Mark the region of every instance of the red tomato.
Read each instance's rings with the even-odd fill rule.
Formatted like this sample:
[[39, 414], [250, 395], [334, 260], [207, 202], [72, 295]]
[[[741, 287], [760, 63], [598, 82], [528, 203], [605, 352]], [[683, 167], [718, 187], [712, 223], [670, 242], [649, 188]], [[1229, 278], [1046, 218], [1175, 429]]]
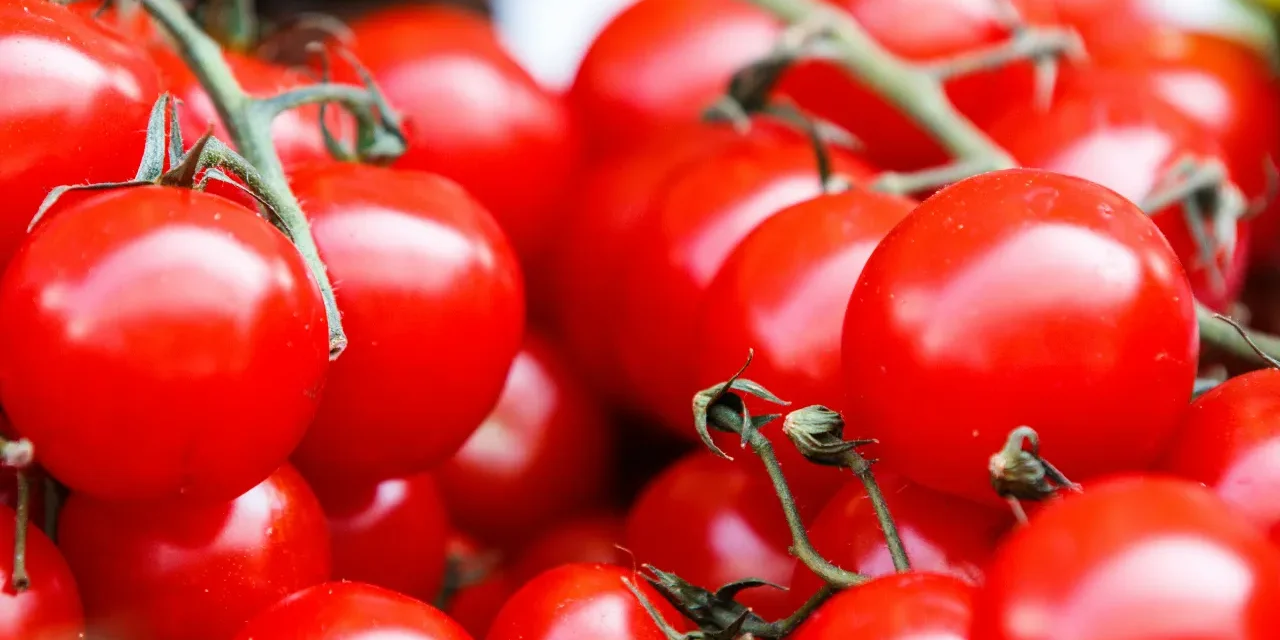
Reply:
[[[1002, 15], [1002, 2], [987, 0], [829, 0], [850, 12], [869, 34], [890, 51], [911, 62], [932, 63], [1007, 42], [1012, 33]], [[878, 164], [890, 169], [912, 169], [945, 163], [949, 157], [930, 136], [909, 122], [900, 111], [851, 78], [847, 72], [826, 61], [801, 64], [788, 73], [779, 88], [812, 112], [848, 130], [865, 143], [869, 157]], [[946, 84], [947, 93], [960, 111], [981, 126], [988, 123], [1009, 103], [1031, 102], [1035, 85], [1033, 64], [1027, 60], [992, 71], [954, 78]], [[1014, 0], [1010, 2], [1028, 24], [1045, 26], [1055, 22], [1050, 0]]]
[[1280, 552], [1204, 488], [1190, 482], [1161, 478], [1124, 478], [1100, 483], [1047, 508], [1003, 545], [987, 572], [987, 582], [975, 599], [972, 637], [994, 640], [1025, 640], [1069, 637], [1146, 640], [1155, 638], [1238, 639], [1269, 639], [1280, 626], [1280, 612], [1273, 606], [1280, 597]]
[[882, 454], [906, 478], [937, 490], [982, 500], [995, 500], [986, 472], [988, 461], [1018, 425], [1032, 425], [1043, 439], [1043, 454], [1073, 480], [1151, 465], [1172, 436], [1188, 404], [1197, 368], [1198, 334], [1190, 287], [1176, 256], [1148, 216], [1118, 194], [1081, 179], [1036, 170], [1018, 169], [989, 173], [953, 184], [924, 202], [886, 237], [869, 259], [850, 300], [844, 334], [845, 416], [851, 424], [873, 426], [866, 436], [879, 438]]
[[577, 165], [578, 140], [568, 108], [562, 99], [541, 88], [503, 49], [490, 24], [479, 15], [459, 9], [438, 6], [400, 7], [379, 11], [354, 23], [355, 53], [371, 71], [392, 104], [407, 118], [408, 152], [397, 162], [399, 167], [437, 172], [458, 182], [494, 213], [523, 259], [538, 262], [559, 229], [560, 201], [568, 190]]
[[257, 215], [221, 197], [177, 188], [142, 187], [106, 192], [46, 218], [12, 262], [0, 288], [0, 398], [15, 427], [35, 444], [43, 467], [72, 489], [105, 498], [162, 498], [185, 494], [221, 502], [235, 497], [268, 477], [297, 445], [313, 418], [328, 365], [327, 328], [322, 300], [301, 257], [286, 237]]
[[310, 477], [358, 477], [378, 479], [411, 475], [434, 467], [456, 452], [494, 407], [524, 332], [523, 284], [516, 258], [492, 217], [456, 184], [432, 174], [348, 164], [301, 168], [292, 178], [294, 191], [306, 207], [320, 253], [337, 285], [336, 296], [351, 344], [331, 369], [319, 412], [294, 458]]
[[607, 495], [612, 484], [612, 426], [585, 390], [543, 338], [530, 336], [511, 367], [502, 396], [492, 414], [453, 457], [435, 472], [442, 492], [456, 526], [486, 541], [508, 547], [569, 513], [599, 502]]
[[[690, 439], [697, 438], [692, 427], [691, 398], [700, 389], [692, 356], [697, 328], [697, 318], [707, 298], [707, 289], [734, 248], [757, 226], [783, 208], [822, 194], [813, 148], [808, 142], [795, 135], [779, 138], [746, 138], [724, 145], [667, 181], [657, 202], [631, 236], [627, 245], [629, 264], [622, 277], [623, 298], [615, 347], [618, 353], [632, 406], [659, 419], [661, 424]], [[835, 150], [832, 155], [836, 170], [856, 180], [870, 177], [871, 169], [854, 157]]]
[[[626, 547], [634, 553], [637, 560], [676, 574], [695, 585], [714, 590], [727, 583], [748, 578], [757, 578], [787, 587], [797, 561], [787, 552], [792, 539], [771, 485], [763, 470], [725, 461], [700, 450], [684, 458], [654, 478], [637, 499], [627, 520]], [[789, 615], [787, 591], [765, 587], [745, 592], [739, 599], [768, 620]]]
[[235, 636], [236, 640], [361, 640], [393, 637], [397, 640], [471, 640], [471, 636], [455, 622], [434, 607], [404, 595], [378, 587], [356, 582], [330, 582], [311, 587], [293, 594], [254, 618]]
[[[990, 136], [1026, 166], [1077, 176], [1101, 184], [1138, 203], [1159, 190], [1174, 166], [1189, 155], [1206, 160], [1225, 159], [1210, 133], [1153, 94], [1134, 89], [1143, 85], [1127, 74], [1082, 76], [1062, 90], [1049, 110], [1028, 105], [1014, 110], [991, 127]], [[1213, 257], [1223, 281], [1213, 279], [1212, 265], [1205, 263], [1191, 233], [1182, 208], [1174, 206], [1155, 213], [1154, 220], [1173, 247], [1188, 274], [1197, 299], [1223, 312], [1237, 299], [1243, 287], [1248, 258], [1248, 221], [1238, 222], [1235, 247], [1220, 247]], [[1205, 233], [1215, 233], [1211, 223], [1206, 225]]]
[[321, 506], [301, 476], [287, 464], [258, 486], [228, 503], [199, 505], [184, 501], [141, 503], [104, 502], [73, 493], [61, 512], [58, 541], [79, 584], [91, 633], [134, 640], [217, 640], [230, 637], [250, 618], [292, 592], [327, 580], [330, 572], [330, 543]]
[[0, 583], [4, 587], [0, 594], [0, 638], [7, 640], [65, 640], [84, 636], [84, 616], [75, 580], [61, 553], [33, 522], [27, 529], [25, 560], [30, 582], [28, 589], [22, 593], [15, 593], [11, 585], [14, 556], [12, 552], [16, 527], [16, 513], [6, 506], [0, 507], [0, 554]]
[[363, 582], [390, 589], [424, 601], [431, 601], [439, 594], [444, 578], [446, 540], [449, 533], [448, 514], [434, 481], [428, 474], [364, 484], [347, 481], [330, 482], [318, 477], [312, 484], [327, 516], [332, 548], [332, 578]]
[[1143, 48], [1135, 42], [1135, 36], [1143, 31], [1179, 32], [1194, 35], [1211, 35], [1262, 51], [1275, 38], [1268, 25], [1262, 25], [1258, 11], [1234, 0], [1050, 0], [1059, 19], [1081, 34], [1091, 54], [1096, 50], [1116, 49], [1126, 45], [1136, 50]]
[[630, 569], [598, 564], [569, 564], [547, 571], [527, 583], [509, 599], [495, 619], [485, 640], [552, 640], [562, 638], [607, 638], [611, 640], [667, 640], [665, 636], [636, 598], [625, 586], [622, 580], [627, 577], [636, 584], [670, 624], [679, 630], [683, 625], [678, 613]]
[[1165, 457], [1162, 469], [1202, 483], [1214, 490], [1220, 497], [1266, 531], [1274, 542], [1280, 544], [1280, 370], [1266, 369], [1245, 374], [1232, 379], [1208, 392], [1193, 403], [1179, 433]]
[[50, 189], [66, 184], [128, 180], [134, 175], [145, 144], [145, 122], [159, 91], [159, 74], [145, 52], [55, 3], [38, 0], [9, 0], [0, 5], [0, 48], [5, 52], [0, 62], [0, 85], [13, 88], [0, 117], [0, 149], [4, 150], [4, 161], [0, 163], [0, 191], [4, 192], [5, 214], [0, 229], [0, 268], [4, 267], [26, 236], [26, 229]]
[[594, 155], [629, 150], [655, 138], [676, 138], [699, 120], [701, 113], [723, 95], [734, 72], [768, 53], [781, 28], [773, 18], [742, 0], [639, 0], [616, 16], [597, 37], [583, 59], [568, 96], [576, 115], [580, 120]]
[[838, 594], [811, 616], [789, 640], [839, 640], [856, 637], [871, 640], [910, 640], [921, 638], [932, 640], [970, 640], [969, 627], [972, 616], [972, 603], [975, 589], [970, 584], [950, 576], [914, 572], [902, 574], [891, 574]]
[[631, 566], [633, 557], [620, 546], [626, 538], [626, 521], [621, 517], [610, 514], [596, 514], [565, 520], [545, 531], [525, 546], [513, 564], [511, 573], [520, 584], [547, 570], [563, 564], [578, 563], [611, 564], [621, 566]]
[[[901, 481], [882, 485], [886, 501], [910, 561], [912, 570], [949, 575], [973, 584], [981, 584], [986, 564], [999, 540], [1015, 524], [1008, 509], [994, 509], [935, 492], [919, 486]], [[873, 577], [889, 575], [895, 571], [881, 528], [861, 482], [852, 480], [826, 507], [809, 528], [810, 540], [818, 551], [839, 567]], [[821, 586], [821, 581], [802, 565], [797, 565], [792, 581], [791, 603], [797, 607]]]

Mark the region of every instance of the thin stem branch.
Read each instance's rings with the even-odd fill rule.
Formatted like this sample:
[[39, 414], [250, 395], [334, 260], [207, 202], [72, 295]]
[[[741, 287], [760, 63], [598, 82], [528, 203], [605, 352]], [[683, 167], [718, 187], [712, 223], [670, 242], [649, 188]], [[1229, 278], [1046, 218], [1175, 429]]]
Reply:
[[[855, 473], [863, 485], [868, 498], [871, 502], [891, 556], [896, 572], [906, 572], [911, 570], [909, 559], [894, 520], [890, 513], [882, 491], [869, 465], [866, 465], [864, 470], [859, 473], [855, 468]], [[851, 450], [850, 454], [862, 458], [860, 454]]]
[[1251, 330], [1240, 332], [1235, 326], [1221, 320], [1216, 312], [1196, 301], [1196, 316], [1202, 341], [1213, 345], [1231, 354], [1249, 361], [1264, 365], [1271, 366], [1267, 358], [1280, 359], [1280, 337], [1262, 332]]
[[28, 531], [30, 516], [30, 482], [27, 470], [19, 468], [16, 472], [17, 493], [16, 518], [14, 537], [12, 583], [14, 590], [20, 593], [26, 590], [30, 585], [30, 577], [27, 569], [26, 554]]
[[754, 630], [750, 624], [745, 626], [743, 630], [761, 638], [784, 638], [788, 636], [840, 590], [829, 584], [824, 584], [798, 609], [786, 618], [769, 624], [766, 629]]

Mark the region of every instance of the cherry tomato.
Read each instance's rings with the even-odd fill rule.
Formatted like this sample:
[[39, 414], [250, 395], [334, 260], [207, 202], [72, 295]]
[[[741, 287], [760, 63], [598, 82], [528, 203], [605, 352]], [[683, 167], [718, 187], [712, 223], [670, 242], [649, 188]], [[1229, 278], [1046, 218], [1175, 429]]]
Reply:
[[286, 237], [254, 213], [224, 198], [181, 188], [141, 187], [109, 191], [46, 218], [10, 265], [0, 289], [0, 397], [14, 426], [34, 443], [43, 467], [72, 489], [105, 498], [161, 498], [185, 494], [219, 502], [234, 498], [269, 476], [298, 444], [314, 415], [328, 364], [327, 326], [321, 297], [300, 255]]
[[16, 527], [16, 513], [7, 506], [0, 506], [0, 549], [7, 550], [0, 554], [0, 582], [3, 586], [0, 596], [0, 638], [7, 640], [67, 640], [84, 636], [84, 617], [75, 579], [61, 553], [36, 525], [35, 520], [28, 526], [25, 551], [25, 561], [30, 583], [26, 591], [16, 594], [12, 586], [14, 556], [12, 552]]
[[[812, 146], [797, 134], [784, 138], [744, 138], [722, 146], [666, 183], [658, 200], [629, 240], [629, 264], [622, 277], [623, 301], [619, 314], [619, 331], [615, 344], [632, 407], [654, 416], [666, 427], [693, 440], [690, 400], [699, 389], [695, 363], [691, 360], [700, 312], [707, 299], [707, 289], [737, 244], [761, 223], [782, 209], [823, 193]], [[871, 169], [856, 158], [834, 149], [832, 157], [835, 170], [857, 181], [870, 177]]]
[[1234, 378], [1206, 393], [1192, 404], [1179, 433], [1165, 457], [1162, 469], [1202, 483], [1214, 490], [1217, 495], [1266, 531], [1274, 542], [1280, 544], [1280, 460], [1277, 456], [1280, 451], [1280, 370], [1267, 369], [1251, 372]]
[[26, 237], [26, 229], [50, 189], [66, 184], [129, 180], [134, 175], [145, 144], [145, 121], [160, 91], [158, 71], [145, 52], [58, 4], [35, 0], [11, 0], [0, 5], [0, 47], [5, 52], [0, 65], [0, 85], [14, 88], [0, 115], [0, 147], [5, 159], [0, 165], [0, 189], [5, 195], [5, 215], [0, 226], [0, 269], [5, 265]]
[[[1029, 105], [1012, 111], [991, 127], [990, 136], [1024, 165], [1080, 177], [1110, 188], [1138, 204], [1167, 185], [1171, 169], [1188, 157], [1203, 160], [1224, 159], [1211, 134], [1154, 94], [1135, 90], [1136, 83], [1127, 75], [1097, 74], [1076, 79], [1070, 87], [1062, 90], [1049, 110]], [[1220, 238], [1212, 262], [1207, 263], [1190, 230], [1184, 210], [1177, 205], [1152, 214], [1154, 221], [1170, 242], [1188, 274], [1198, 300], [1224, 312], [1237, 298], [1243, 286], [1248, 257], [1248, 221], [1237, 222], [1234, 238]], [[1217, 234], [1211, 221], [1205, 224], [1204, 232], [1215, 238]]]
[[1142, 48], [1135, 40], [1142, 31], [1160, 31], [1173, 34], [1207, 35], [1253, 49], [1256, 55], [1274, 51], [1276, 36], [1256, 9], [1235, 0], [1052, 0], [1057, 18], [1081, 35], [1089, 52], [1130, 47], [1137, 53]]
[[530, 531], [537, 531], [566, 514], [602, 501], [612, 487], [611, 425], [583, 387], [544, 339], [530, 335], [512, 366], [502, 395], [492, 414], [453, 457], [435, 472], [444, 498], [458, 527], [482, 539], [505, 546], [528, 540]]
[[439, 594], [444, 578], [446, 540], [449, 533], [448, 514], [435, 483], [428, 473], [406, 478], [361, 484], [350, 481], [326, 481], [319, 477], [311, 483], [327, 517], [332, 549], [332, 577], [336, 579], [364, 582], [396, 591], [424, 601], [431, 601]]
[[621, 566], [631, 566], [632, 556], [620, 546], [626, 538], [626, 522], [624, 518], [611, 514], [590, 514], [564, 520], [548, 529], [525, 545], [513, 564], [511, 572], [517, 581], [522, 583], [547, 570], [563, 564], [578, 563], [611, 564]]
[[1280, 614], [1273, 605], [1280, 597], [1280, 554], [1263, 536], [1204, 488], [1190, 482], [1168, 478], [1132, 477], [1105, 481], [1045, 509], [1003, 545], [988, 570], [986, 585], [975, 598], [972, 637], [994, 640], [1035, 639], [1070, 637], [1122, 640], [1161, 638], [1231, 639], [1272, 637], [1280, 622]]
[[906, 478], [939, 491], [994, 501], [986, 464], [1016, 426], [1029, 425], [1038, 431], [1044, 444], [1042, 454], [1077, 482], [1111, 471], [1148, 467], [1158, 457], [1185, 412], [1197, 369], [1198, 333], [1189, 283], [1172, 249], [1148, 216], [1118, 194], [1081, 179], [1030, 168], [988, 173], [956, 183], [925, 201], [887, 236], [868, 261], [850, 299], [843, 339], [843, 365], [847, 396], [845, 416], [850, 424], [869, 425], [866, 436], [878, 438], [883, 456]]
[[320, 253], [337, 285], [336, 295], [350, 343], [345, 353], [332, 366], [318, 415], [293, 458], [309, 477], [357, 477], [376, 479], [412, 475], [434, 467], [456, 452], [494, 407], [524, 332], [523, 284], [516, 258], [492, 217], [453, 182], [430, 174], [360, 165], [324, 165], [299, 169], [292, 177], [294, 191], [306, 207]]
[[441, 6], [399, 7], [378, 11], [352, 24], [356, 54], [372, 73], [391, 103], [406, 117], [408, 152], [397, 162], [399, 167], [437, 172], [460, 183], [496, 216], [522, 257], [536, 265], [559, 229], [560, 199], [567, 193], [578, 163], [578, 138], [567, 104], [538, 85], [501, 46], [490, 24], [478, 14]]
[[545, 572], [527, 583], [510, 598], [495, 618], [486, 640], [551, 640], [561, 638], [607, 638], [611, 640], [667, 640], [665, 636], [637, 599], [624, 585], [623, 578], [630, 579], [674, 628], [680, 629], [683, 625], [678, 613], [638, 576], [629, 569], [614, 566], [593, 564], [568, 564]]
[[302, 590], [286, 598], [254, 618], [235, 636], [236, 640], [356, 640], [393, 637], [397, 640], [471, 640], [471, 636], [459, 625], [434, 607], [399, 593], [371, 585], [355, 582], [328, 582]]
[[247, 620], [293, 591], [324, 582], [330, 575], [330, 545], [323, 512], [311, 489], [296, 471], [284, 465], [269, 478], [235, 500], [219, 504], [193, 504], [187, 501], [136, 503], [105, 502], [75, 493], [65, 503], [59, 522], [59, 544], [79, 584], [91, 633], [134, 640], [214, 640], [231, 637]]
[[838, 594], [813, 614], [790, 638], [794, 640], [839, 640], [853, 637], [880, 640], [909, 640], [919, 638], [934, 640], [970, 640], [969, 630], [975, 588], [971, 585], [952, 576], [913, 572], [888, 575]]

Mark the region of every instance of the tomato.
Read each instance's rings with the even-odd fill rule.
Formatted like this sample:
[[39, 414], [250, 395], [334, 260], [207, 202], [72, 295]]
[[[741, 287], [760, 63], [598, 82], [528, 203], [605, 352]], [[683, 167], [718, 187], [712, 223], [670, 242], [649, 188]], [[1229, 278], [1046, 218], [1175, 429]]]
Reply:
[[544, 339], [531, 335], [512, 365], [504, 391], [494, 411], [456, 454], [435, 472], [443, 496], [458, 527], [482, 539], [505, 546], [528, 540], [529, 535], [564, 515], [602, 501], [612, 488], [612, 427], [583, 386]]
[[367, 583], [390, 589], [424, 601], [431, 601], [439, 594], [444, 578], [446, 540], [449, 533], [448, 514], [435, 483], [427, 473], [409, 477], [362, 484], [349, 481], [326, 482], [323, 478], [315, 478], [311, 484], [325, 512], [331, 537], [333, 578]]
[[22, 87], [23, 100], [11, 95], [0, 115], [0, 147], [6, 159], [0, 165], [0, 189], [5, 195], [5, 214], [0, 229], [0, 268], [4, 267], [26, 236], [26, 229], [46, 195], [53, 188], [65, 184], [129, 180], [134, 175], [145, 144], [145, 122], [160, 91], [158, 71], [145, 52], [55, 3], [38, 0], [9, 0], [0, 5], [0, 86]]
[[611, 564], [621, 566], [631, 566], [632, 556], [620, 546], [626, 538], [626, 522], [622, 517], [610, 514], [590, 514], [564, 520], [546, 530], [523, 547], [512, 566], [511, 574], [522, 583], [547, 570], [563, 564], [580, 563]]
[[869, 426], [864, 436], [879, 438], [882, 454], [905, 478], [934, 489], [981, 500], [995, 500], [986, 471], [990, 456], [1001, 448], [1012, 429], [1026, 424], [1040, 432], [1044, 455], [1076, 482], [1113, 471], [1148, 467], [1172, 437], [1188, 403], [1197, 369], [1198, 335], [1190, 286], [1175, 254], [1148, 216], [1118, 194], [1082, 179], [1031, 169], [1016, 169], [985, 174], [956, 183], [925, 201], [887, 236], [870, 257], [850, 299], [842, 342], [848, 423]]
[[907, 640], [926, 637], [932, 640], [968, 640], [974, 593], [974, 586], [951, 576], [915, 572], [902, 574], [891, 574], [838, 594], [819, 609], [791, 636], [791, 640], [837, 640], [853, 637], [881, 640]]
[[11, 263], [0, 288], [0, 398], [15, 428], [34, 443], [43, 467], [72, 489], [105, 498], [163, 498], [183, 494], [219, 502], [234, 498], [269, 476], [297, 445], [312, 420], [328, 366], [327, 326], [321, 297], [299, 253], [283, 234], [252, 212], [222, 197], [176, 188], [142, 187], [105, 192], [46, 218]]
[[1103, 482], [1043, 510], [1028, 526], [1018, 530], [1000, 549], [975, 600], [973, 637], [994, 640], [1103, 637], [1116, 640], [1162, 638], [1232, 639], [1272, 637], [1280, 619], [1274, 604], [1280, 596], [1280, 552], [1207, 490], [1191, 482], [1164, 478], [1129, 477]]
[[[707, 289], [737, 244], [757, 226], [783, 208], [822, 194], [812, 146], [796, 134], [782, 138], [745, 138], [726, 145], [684, 169], [665, 185], [658, 200], [628, 241], [629, 263], [622, 277], [623, 298], [615, 344], [632, 407], [659, 418], [661, 424], [690, 439], [695, 438], [690, 407], [691, 397], [700, 389], [692, 356], [699, 313], [707, 299]], [[832, 155], [835, 170], [857, 181], [869, 177], [872, 169], [854, 157], [834, 149]]]
[[671, 625], [680, 630], [683, 622], [678, 613], [630, 569], [599, 564], [568, 564], [545, 572], [527, 583], [510, 598], [495, 618], [486, 640], [551, 640], [561, 638], [607, 638], [611, 640], [666, 640], [665, 636], [632, 593], [624, 585], [623, 578], [631, 579]]
[[494, 213], [522, 257], [536, 265], [559, 229], [560, 200], [568, 190], [578, 163], [578, 137], [566, 102], [540, 87], [501, 47], [490, 24], [481, 16], [454, 7], [399, 7], [375, 12], [352, 24], [355, 39], [354, 52], [372, 73], [390, 101], [406, 118], [408, 152], [397, 162], [399, 167], [437, 172], [458, 182]]
[[[974, 584], [981, 584], [986, 564], [999, 540], [1015, 524], [1008, 509], [996, 509], [966, 501], [905, 482], [881, 482], [886, 501], [914, 571], [944, 574]], [[810, 541], [821, 554], [839, 567], [873, 577], [889, 575], [895, 571], [883, 533], [861, 481], [852, 481], [826, 506], [809, 528]], [[791, 604], [798, 607], [822, 584], [804, 565], [797, 565], [792, 580]]]
[[[1134, 90], [1143, 85], [1126, 74], [1097, 74], [1091, 77], [1079, 77], [1068, 87], [1064, 87], [1049, 110], [1029, 105], [1012, 111], [991, 127], [990, 136], [1024, 165], [1077, 176], [1108, 187], [1138, 204], [1161, 189], [1175, 165], [1191, 156], [1202, 160], [1225, 159], [1210, 133], [1153, 94]], [[1248, 257], [1248, 221], [1238, 222], [1234, 247], [1221, 246], [1227, 239], [1221, 237], [1211, 265], [1206, 263], [1192, 235], [1183, 208], [1174, 205], [1154, 214], [1155, 222], [1172, 245], [1187, 272], [1197, 299], [1223, 312], [1237, 299], [1244, 283]], [[1203, 230], [1212, 237], [1215, 232], [1212, 221]], [[1222, 280], [1215, 279], [1214, 264]]]
[[74, 492], [65, 504], [59, 521], [58, 540], [83, 595], [90, 633], [133, 640], [213, 640], [231, 637], [248, 619], [294, 591], [326, 581], [330, 572], [330, 545], [323, 512], [311, 489], [296, 471], [285, 465], [262, 483], [232, 501], [219, 504], [193, 504], [188, 501], [137, 503], [104, 502]]
[[1210, 487], [1220, 497], [1266, 531], [1274, 542], [1280, 544], [1280, 477], [1280, 378], [1280, 370], [1266, 369], [1248, 373], [1229, 380], [1200, 397], [1192, 405], [1178, 435], [1166, 455], [1161, 468]]
[[1135, 35], [1143, 31], [1156, 31], [1197, 35], [1208, 35], [1248, 47], [1259, 54], [1272, 53], [1276, 45], [1276, 36], [1265, 22], [1265, 16], [1261, 15], [1246, 2], [1235, 0], [1052, 0], [1056, 14], [1060, 20], [1081, 34], [1089, 51], [1120, 48], [1126, 46], [1137, 52], [1143, 48], [1135, 42]]
[[399, 593], [371, 585], [355, 582], [329, 582], [302, 590], [286, 598], [253, 619], [234, 637], [238, 640], [357, 640], [373, 638], [393, 637], [399, 640], [471, 640], [471, 636], [456, 623], [434, 607]]
[[300, 169], [291, 177], [294, 191], [305, 204], [319, 250], [337, 287], [336, 296], [350, 344], [331, 369], [318, 415], [293, 458], [309, 477], [382, 479], [412, 475], [438, 465], [458, 450], [494, 407], [523, 335], [523, 284], [516, 258], [493, 218], [455, 183], [431, 174], [358, 165], [326, 165]]
[[30, 582], [26, 591], [17, 594], [12, 587], [14, 533], [16, 529], [16, 514], [8, 506], [0, 506], [0, 549], [6, 550], [0, 556], [0, 583], [5, 587], [0, 593], [0, 638], [7, 640], [64, 640], [84, 636], [84, 616], [75, 580], [62, 555], [54, 545], [38, 528], [34, 522], [28, 526], [26, 542], [25, 560]]
[[[830, 0], [848, 12], [883, 47], [910, 62], [933, 63], [1007, 42], [1012, 34], [1003, 13], [1003, 4], [1011, 4], [1028, 24], [1047, 27], [1055, 22], [1050, 0], [1014, 0], [1008, 3], [984, 0]], [[910, 122], [899, 110], [850, 77], [846, 71], [827, 61], [800, 64], [784, 78], [779, 89], [810, 111], [848, 130], [865, 143], [868, 155], [875, 163], [890, 169], [913, 169], [945, 163], [949, 156], [930, 136]], [[1035, 88], [1034, 66], [1030, 61], [1022, 61], [995, 70], [955, 78], [945, 83], [948, 95], [959, 110], [978, 125], [986, 125], [1009, 103], [1031, 102]]]

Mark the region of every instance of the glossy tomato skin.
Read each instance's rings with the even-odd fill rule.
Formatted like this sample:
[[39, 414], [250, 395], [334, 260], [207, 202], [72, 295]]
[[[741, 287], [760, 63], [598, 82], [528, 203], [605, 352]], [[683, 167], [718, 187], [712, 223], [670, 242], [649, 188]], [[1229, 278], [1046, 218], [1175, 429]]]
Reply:
[[135, 172], [145, 143], [145, 124], [152, 105], [160, 91], [158, 72], [144, 51], [58, 5], [37, 0], [15, 0], [0, 6], [0, 45], [5, 53], [0, 65], [0, 85], [20, 88], [29, 99], [7, 101], [0, 115], [0, 152], [7, 158], [0, 166], [0, 188], [5, 194], [5, 215], [0, 226], [0, 267], [4, 266], [25, 239], [27, 226], [50, 189], [65, 184], [129, 180]]
[[255, 617], [235, 636], [235, 640], [370, 640], [393, 637], [399, 640], [471, 640], [471, 636], [458, 624], [432, 606], [399, 593], [364, 583], [342, 581], [316, 585], [291, 595]]
[[324, 516], [316, 497], [298, 472], [286, 465], [258, 486], [228, 503], [196, 505], [186, 501], [114, 504], [74, 493], [66, 502], [59, 521], [59, 543], [80, 586], [91, 634], [140, 640], [215, 640], [231, 637], [246, 621], [291, 592], [326, 581], [330, 573], [330, 544]]
[[626, 539], [626, 519], [620, 516], [608, 513], [590, 513], [561, 521], [544, 531], [522, 548], [512, 564], [511, 573], [520, 584], [547, 570], [563, 564], [586, 563], [630, 566], [633, 556], [623, 546]]
[[[84, 615], [75, 579], [58, 549], [33, 522], [27, 529], [25, 560], [31, 585], [21, 595], [12, 590], [13, 553], [0, 554], [0, 583], [5, 586], [0, 595], [0, 638], [7, 640], [68, 640], [84, 636]], [[13, 549], [17, 515], [8, 506], [0, 506], [0, 544], [6, 549]]]
[[327, 327], [321, 297], [300, 255], [286, 237], [253, 212], [221, 197], [188, 190], [150, 186], [109, 191], [46, 218], [11, 264], [0, 287], [0, 385], [3, 404], [16, 429], [37, 446], [43, 467], [74, 490], [105, 498], [154, 499], [183, 495], [219, 502], [234, 498], [269, 476], [296, 446], [314, 415], [328, 365]]
[[494, 219], [456, 184], [433, 174], [360, 165], [326, 165], [298, 169], [291, 178], [294, 191], [305, 205], [317, 245], [336, 287], [336, 295], [350, 343], [342, 357], [333, 364], [318, 415], [293, 458], [310, 477], [379, 479], [412, 475], [438, 465], [454, 453], [492, 410], [522, 339], [524, 327], [523, 280], [514, 254]]
[[430, 474], [420, 474], [406, 478], [364, 483], [347, 481], [327, 482], [318, 477], [311, 483], [326, 515], [331, 539], [333, 579], [362, 582], [393, 590], [423, 601], [430, 601], [438, 595], [444, 580], [446, 543], [449, 532], [448, 514], [435, 483]]
[[1206, 485], [1225, 501], [1267, 532], [1272, 541], [1280, 545], [1280, 370], [1265, 369], [1238, 376], [1215, 388], [1193, 402], [1178, 435], [1165, 455], [1161, 469]]
[[546, 571], [525, 584], [508, 600], [494, 620], [486, 640], [551, 640], [561, 638], [608, 638], [612, 640], [665, 640], [665, 636], [633, 594], [627, 590], [622, 580], [626, 578], [635, 583], [670, 624], [678, 630], [684, 626], [678, 613], [631, 569], [606, 565], [578, 563], [565, 565]]
[[999, 551], [975, 600], [973, 637], [995, 640], [1024, 640], [1072, 637], [1124, 640], [1141, 638], [1256, 639], [1271, 638], [1280, 621], [1274, 604], [1280, 596], [1280, 553], [1257, 531], [1203, 487], [1188, 481], [1159, 477], [1125, 477], [1102, 482], [1043, 510], [1029, 525], [1015, 532]]
[[986, 472], [989, 459], [1016, 426], [1031, 425], [1042, 436], [1043, 454], [1073, 480], [1151, 465], [1172, 436], [1186, 408], [1196, 372], [1198, 335], [1189, 283], [1170, 246], [1147, 216], [1118, 194], [1080, 179], [1029, 168], [989, 173], [953, 184], [924, 202], [886, 237], [869, 259], [849, 302], [843, 340], [843, 368], [847, 393], [845, 417], [852, 424], [875, 425], [866, 436], [878, 438], [883, 456], [907, 479], [938, 490], [980, 500], [995, 500]]
[[[1008, 112], [989, 129], [990, 136], [1025, 166], [1072, 175], [1104, 185], [1138, 204], [1164, 187], [1175, 165], [1187, 158], [1227, 161], [1212, 134], [1182, 112], [1164, 102], [1158, 94], [1140, 90], [1144, 81], [1125, 74], [1107, 72], [1077, 76], [1063, 85], [1049, 110], [1029, 105]], [[1205, 262], [1190, 230], [1184, 210], [1178, 205], [1153, 213], [1153, 219], [1173, 247], [1186, 271], [1197, 299], [1224, 313], [1240, 294], [1248, 265], [1249, 221], [1242, 220], [1236, 224], [1235, 238], [1219, 238], [1220, 245], [1212, 263]], [[1211, 221], [1204, 232], [1216, 235]], [[1213, 271], [1215, 264], [1222, 281], [1216, 279]]]
[[605, 415], [546, 339], [530, 334], [511, 367], [504, 390], [493, 412], [457, 453], [434, 472], [456, 526], [481, 539], [507, 547], [527, 540], [531, 531], [538, 531], [565, 515], [602, 502], [612, 485], [612, 427]]
[[951, 576], [912, 572], [901, 574], [890, 574], [838, 594], [817, 611], [790, 637], [794, 640], [836, 640], [853, 637], [880, 640], [909, 640], [926, 637], [932, 640], [968, 640], [975, 586]]
[[502, 48], [490, 24], [476, 13], [440, 6], [401, 7], [374, 12], [351, 25], [355, 36], [354, 51], [372, 73], [389, 100], [405, 116], [408, 150], [397, 162], [398, 167], [436, 172], [456, 181], [494, 213], [523, 259], [538, 265], [558, 228], [559, 206], [578, 165], [578, 135], [564, 99], [543, 89]]

